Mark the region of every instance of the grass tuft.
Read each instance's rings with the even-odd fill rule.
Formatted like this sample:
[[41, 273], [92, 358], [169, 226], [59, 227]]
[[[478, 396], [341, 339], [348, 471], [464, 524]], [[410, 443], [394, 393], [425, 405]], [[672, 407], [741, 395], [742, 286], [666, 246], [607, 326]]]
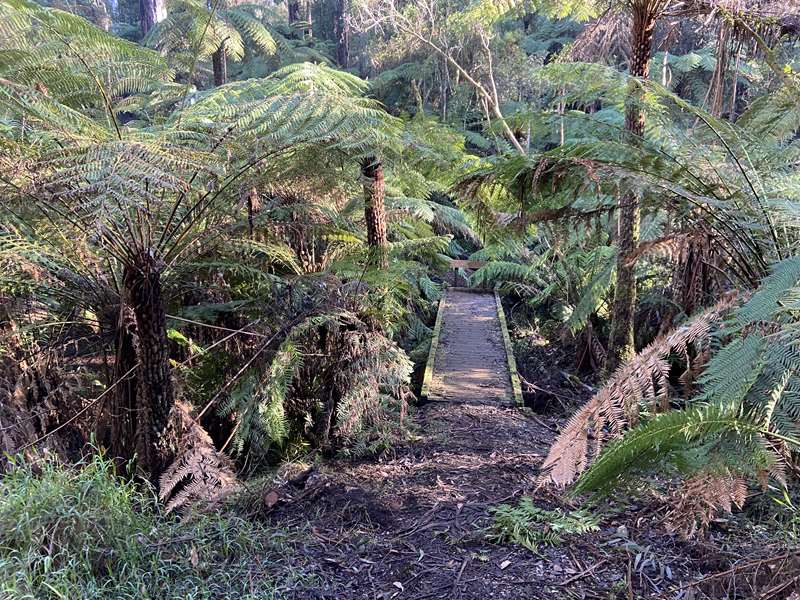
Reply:
[[[218, 514], [197, 514], [181, 521], [160, 515], [152, 491], [117, 476], [112, 463], [97, 455], [76, 467], [67, 467], [49, 459], [32, 463], [17, 461], [12, 471], [0, 480], [0, 597], [12, 600], [51, 598], [66, 599], [115, 598], [160, 599], [229, 598], [279, 598], [279, 582], [272, 566], [284, 540], [277, 530], [233, 516]], [[281, 579], [295, 579], [303, 576], [284, 572]]]

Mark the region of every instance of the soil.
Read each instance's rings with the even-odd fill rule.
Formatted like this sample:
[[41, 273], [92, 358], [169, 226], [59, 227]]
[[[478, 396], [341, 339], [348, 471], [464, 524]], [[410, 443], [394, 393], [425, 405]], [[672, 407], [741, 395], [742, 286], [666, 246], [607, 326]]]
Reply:
[[[517, 546], [492, 543], [485, 536], [493, 521], [491, 508], [531, 495], [539, 507], [570, 507], [555, 491], [536, 490], [537, 471], [564, 417], [543, 415], [513, 406], [503, 376], [503, 349], [489, 303], [476, 294], [453, 296], [445, 317], [438, 368], [440, 399], [417, 407], [413, 415], [415, 436], [391, 455], [358, 461], [336, 460], [322, 463], [279, 488], [265, 492], [262, 514], [286, 533], [288, 552], [278, 559], [306, 576], [278, 586], [280, 597], [296, 599], [424, 599], [665, 598], [750, 598], [752, 589], [733, 576], [710, 578], [699, 587], [706, 595], [682, 585], [743, 564], [742, 577], [748, 577], [741, 553], [750, 561], [786, 551], [742, 534], [733, 520], [721, 525], [704, 541], [684, 542], [664, 531], [664, 507], [656, 501], [604, 506], [600, 531], [568, 538], [563, 544], [542, 548], [538, 554]], [[757, 585], [767, 586], [789, 580], [789, 585], [771, 597], [788, 598], [792, 589], [792, 553], [784, 561], [758, 569], [772, 578]], [[556, 390], [549, 390], [573, 397], [590, 392], [572, 384]]]

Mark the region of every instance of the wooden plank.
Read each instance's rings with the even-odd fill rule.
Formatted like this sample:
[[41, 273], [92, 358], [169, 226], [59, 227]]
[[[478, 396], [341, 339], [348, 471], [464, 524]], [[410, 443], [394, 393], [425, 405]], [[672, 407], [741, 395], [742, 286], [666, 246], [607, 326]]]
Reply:
[[499, 294], [495, 292], [496, 306], [506, 353], [507, 362], [514, 401], [519, 406], [523, 406], [524, 402], [522, 393], [521, 384], [514, 355], [506, 319]]
[[446, 302], [446, 292], [443, 290], [442, 297], [439, 302], [436, 319], [432, 335], [428, 358], [426, 364], [420, 396], [422, 400], [430, 400], [430, 388], [432, 384], [433, 378], [435, 358], [438, 349], [439, 339], [443, 322], [443, 318]]

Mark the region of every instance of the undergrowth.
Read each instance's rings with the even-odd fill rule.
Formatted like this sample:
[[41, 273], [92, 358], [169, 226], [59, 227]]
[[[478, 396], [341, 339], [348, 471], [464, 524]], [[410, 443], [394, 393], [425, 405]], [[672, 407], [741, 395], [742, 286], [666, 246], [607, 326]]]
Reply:
[[548, 510], [535, 506], [531, 498], [527, 497], [521, 500], [517, 506], [501, 505], [491, 510], [494, 520], [487, 538], [498, 543], [512, 543], [526, 548], [539, 555], [542, 546], [553, 546], [561, 544], [566, 536], [579, 535], [598, 530], [599, 517], [583, 510], [565, 512], [560, 509]]
[[[50, 598], [67, 599], [137, 598], [142, 599], [194, 599], [231, 598], [266, 599], [279, 597], [276, 588], [281, 582], [272, 578], [270, 565], [283, 546], [280, 531], [228, 515], [216, 514], [195, 514], [181, 521], [159, 515], [152, 492], [116, 475], [112, 462], [97, 456], [76, 467], [66, 467], [53, 460], [20, 463], [0, 480], [0, 597], [10, 600]], [[292, 580], [296, 574], [288, 573], [281, 576]]]

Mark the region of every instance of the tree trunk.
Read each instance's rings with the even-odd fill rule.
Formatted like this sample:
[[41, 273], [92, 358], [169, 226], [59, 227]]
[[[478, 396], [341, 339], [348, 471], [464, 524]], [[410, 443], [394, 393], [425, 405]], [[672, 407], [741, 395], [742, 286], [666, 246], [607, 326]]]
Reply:
[[213, 74], [215, 87], [219, 87], [227, 82], [227, 62], [226, 57], [225, 42], [223, 41], [218, 49], [212, 55]]
[[727, 22], [722, 21], [719, 26], [715, 54], [716, 58], [715, 65], [708, 93], [708, 109], [711, 114], [716, 117], [720, 117], [723, 111], [726, 74], [730, 60], [729, 41], [731, 34], [731, 27]]
[[114, 457], [128, 460], [134, 457], [137, 420], [137, 379], [136, 375], [137, 359], [135, 340], [136, 325], [134, 312], [129, 305], [121, 303], [115, 327], [115, 357], [113, 381], [118, 382], [112, 404], [111, 417], [111, 434], [110, 445]]
[[135, 318], [138, 341], [138, 365], [136, 373], [137, 380], [136, 449], [139, 467], [153, 479], [157, 478], [175, 454], [179, 432], [171, 422], [174, 404], [174, 392], [172, 384], [166, 325], [166, 317], [160, 280], [161, 268], [155, 259], [148, 254], [141, 253], [135, 265], [126, 267], [123, 274], [124, 300], [132, 309]]
[[[634, 342], [634, 318], [636, 302], [636, 289], [635, 266], [632, 259], [638, 245], [640, 230], [640, 209], [639, 198], [632, 191], [622, 195], [618, 204], [618, 248], [617, 271], [611, 330], [606, 371], [610, 374], [623, 362], [635, 354]], [[630, 75], [640, 79], [631, 79], [628, 87], [625, 115], [625, 130], [629, 143], [637, 144], [641, 142], [645, 127], [645, 114], [642, 107], [644, 93], [641, 81], [649, 77], [654, 28], [656, 21], [656, 15], [646, 2], [639, 2], [633, 9], [630, 67]]]
[[300, 21], [300, 0], [288, 0], [287, 4], [288, 12], [288, 22], [291, 27], [295, 22]]
[[336, 36], [337, 50], [337, 62], [340, 68], [346, 69], [349, 65], [350, 38], [349, 23], [349, 0], [336, 0], [336, 4], [334, 30]]
[[388, 269], [388, 248], [387, 227], [385, 207], [385, 185], [383, 169], [380, 160], [374, 157], [368, 157], [363, 159], [361, 167], [364, 184], [365, 216], [370, 254], [370, 263], [383, 269]]
[[140, 26], [143, 38], [148, 34], [155, 24], [163, 20], [166, 16], [166, 10], [164, 0], [139, 0], [140, 16]]
[[288, 10], [288, 22], [293, 31], [296, 31], [296, 23], [303, 21], [307, 23], [299, 32], [299, 37], [303, 38], [307, 36], [311, 37], [310, 22], [311, 24], [311, 8], [310, 3], [306, 0], [288, 0], [287, 4]]

